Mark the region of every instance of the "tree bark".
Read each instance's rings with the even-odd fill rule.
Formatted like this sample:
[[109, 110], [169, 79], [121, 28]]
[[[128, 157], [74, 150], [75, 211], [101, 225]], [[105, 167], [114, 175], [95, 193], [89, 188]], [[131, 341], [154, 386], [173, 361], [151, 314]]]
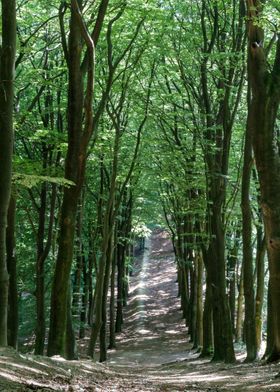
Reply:
[[272, 361], [280, 359], [280, 161], [277, 138], [275, 130], [276, 119], [279, 107], [280, 95], [279, 85], [280, 81], [280, 45], [279, 34], [276, 43], [276, 48], [274, 62], [270, 70], [268, 67], [268, 61], [267, 54], [263, 47], [264, 37], [264, 33], [261, 24], [257, 23], [262, 16], [263, 6], [263, 2], [255, 0], [247, 0], [248, 18], [248, 74], [252, 89], [252, 95], [248, 111], [248, 119], [260, 185], [261, 201], [264, 222], [269, 264], [271, 296], [271, 302], [273, 318], [273, 328], [274, 344], [270, 354], [268, 360]]
[[259, 351], [261, 347], [262, 339], [262, 325], [263, 319], [262, 315], [264, 299], [264, 291], [265, 265], [264, 261], [266, 249], [266, 245], [265, 238], [263, 238], [262, 228], [257, 227], [257, 248], [256, 259], [257, 277], [256, 300], [255, 299], [256, 304], [255, 315], [256, 333], [257, 351]]
[[115, 285], [116, 267], [116, 263], [117, 253], [116, 251], [117, 247], [115, 246], [116, 242], [116, 236], [115, 234], [114, 242], [114, 246], [112, 262], [111, 280], [110, 285], [111, 292], [110, 301], [110, 331], [109, 344], [109, 348], [112, 349], [116, 347], [116, 341], [115, 314]]
[[0, 347], [7, 346], [7, 328], [8, 306], [9, 278], [7, 269], [6, 252], [6, 238], [7, 216], [11, 191], [12, 167], [13, 142], [14, 138], [13, 121], [14, 80], [15, 59], [16, 47], [16, 0], [1, 0], [2, 30], [2, 44], [0, 48], [0, 141], [0, 164], [1, 170], [0, 193]]
[[6, 236], [7, 263], [7, 267], [9, 275], [9, 298], [8, 321], [8, 345], [13, 347], [17, 350], [18, 326], [18, 301], [17, 278], [17, 265], [16, 252], [15, 229], [16, 200], [15, 195], [11, 194], [11, 195], [8, 213]]
[[[257, 354], [256, 330], [255, 319], [255, 306], [254, 289], [253, 266], [252, 237], [252, 214], [250, 204], [250, 187], [252, 158], [252, 153], [251, 136], [249, 131], [248, 122], [247, 124], [245, 137], [244, 158], [243, 167], [241, 199], [242, 215], [242, 227], [243, 249], [244, 286], [245, 308], [245, 313], [244, 330], [247, 354], [246, 358], [246, 362], [255, 361]], [[250, 83], [248, 89], [248, 101], [250, 98]]]
[[242, 262], [241, 271], [239, 282], [239, 289], [237, 303], [237, 314], [236, 319], [235, 336], [235, 340], [237, 343], [241, 343], [242, 341], [243, 321], [243, 309], [244, 289], [244, 273], [243, 264]]

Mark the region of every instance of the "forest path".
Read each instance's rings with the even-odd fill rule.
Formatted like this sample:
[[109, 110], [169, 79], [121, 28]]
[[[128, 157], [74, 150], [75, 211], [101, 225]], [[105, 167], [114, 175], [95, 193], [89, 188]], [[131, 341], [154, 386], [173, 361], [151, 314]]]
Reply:
[[191, 346], [187, 341], [187, 331], [183, 321], [177, 296], [176, 268], [171, 244], [166, 232], [158, 231], [153, 233], [142, 260], [139, 259], [130, 281], [130, 291], [128, 304], [125, 310], [125, 321], [122, 333], [117, 335], [117, 350], [108, 351], [108, 361], [101, 364], [88, 359], [81, 359], [73, 361], [67, 361], [60, 357], [49, 358], [30, 354], [23, 355], [10, 348], [0, 349], [0, 392], [20, 392], [35, 391], [50, 392], [54, 391], [77, 392], [204, 392], [280, 391], [280, 379], [275, 377], [279, 372], [279, 364], [263, 365], [259, 362], [245, 364], [239, 361], [235, 364], [213, 363], [206, 359], [199, 359], [197, 354], [191, 351]]
[[167, 233], [162, 231], [155, 231], [146, 242], [143, 258], [137, 262], [130, 280], [129, 300], [125, 309], [123, 331], [117, 338], [117, 350], [109, 352], [109, 359], [108, 364], [115, 365], [119, 367], [143, 365], [141, 366], [155, 366], [185, 359], [189, 356], [187, 350], [191, 347], [187, 342], [187, 331], [180, 309], [180, 303], [177, 297], [178, 290], [176, 281], [177, 277], [172, 245]]

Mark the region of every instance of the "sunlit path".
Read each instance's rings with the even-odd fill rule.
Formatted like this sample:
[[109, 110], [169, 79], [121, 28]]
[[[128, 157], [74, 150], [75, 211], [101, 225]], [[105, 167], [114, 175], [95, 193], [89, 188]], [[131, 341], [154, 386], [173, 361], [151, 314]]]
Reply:
[[123, 327], [123, 333], [118, 336], [118, 349], [109, 353], [109, 363], [121, 366], [140, 364], [146, 366], [156, 366], [178, 360], [182, 360], [187, 357], [190, 346], [187, 342], [187, 330], [182, 319], [179, 301], [177, 297], [176, 268], [171, 243], [165, 232], [155, 232], [146, 242], [143, 258], [136, 267], [130, 282], [129, 300], [124, 316], [125, 323]]

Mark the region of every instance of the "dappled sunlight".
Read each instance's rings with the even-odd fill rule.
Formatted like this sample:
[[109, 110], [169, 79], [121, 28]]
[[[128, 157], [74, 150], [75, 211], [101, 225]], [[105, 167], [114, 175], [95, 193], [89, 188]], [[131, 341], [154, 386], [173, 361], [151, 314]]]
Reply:
[[5, 378], [11, 381], [20, 381], [20, 378], [14, 375], [13, 373], [11, 374], [8, 372], [0, 371], [0, 376]]
[[[9, 365], [16, 368], [21, 369], [28, 370], [26, 371], [31, 372], [39, 374], [44, 374], [46, 375], [47, 373], [43, 371], [36, 369], [33, 367], [25, 365], [18, 364], [10, 362], [10, 364]], [[0, 358], [0, 363], [6, 364], [4, 363], [6, 362], [3, 362]], [[33, 363], [29, 364], [32, 365], [32, 364]]]

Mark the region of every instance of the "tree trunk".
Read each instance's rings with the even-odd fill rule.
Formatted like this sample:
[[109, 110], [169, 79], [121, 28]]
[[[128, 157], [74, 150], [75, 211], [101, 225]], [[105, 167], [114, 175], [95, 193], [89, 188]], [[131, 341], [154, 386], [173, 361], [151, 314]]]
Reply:
[[[253, 269], [252, 238], [252, 214], [250, 204], [250, 186], [251, 174], [252, 156], [251, 137], [249, 132], [248, 123], [246, 129], [243, 167], [242, 184], [241, 202], [242, 212], [242, 227], [243, 249], [244, 286], [245, 308], [245, 315], [244, 328], [246, 347], [247, 351], [246, 362], [255, 361], [257, 354], [256, 330], [255, 319], [255, 309], [254, 286]], [[248, 89], [248, 96], [250, 96], [250, 83]]]
[[267, 342], [266, 349], [264, 354], [263, 359], [267, 359], [269, 358], [274, 347], [274, 330], [273, 325], [274, 323], [273, 318], [272, 305], [271, 290], [270, 281], [268, 285], [267, 300]]
[[8, 345], [13, 347], [17, 350], [18, 326], [18, 301], [17, 278], [17, 267], [16, 252], [15, 229], [15, 222], [16, 204], [16, 200], [15, 195], [11, 194], [10, 202], [9, 206], [7, 222], [6, 239], [7, 261], [7, 267], [9, 275], [9, 298], [8, 321]]
[[211, 226], [211, 238], [207, 258], [210, 262], [206, 263], [210, 280], [212, 287], [213, 313], [214, 350], [213, 360], [216, 361], [223, 360], [226, 362], [234, 362], [235, 358], [233, 346], [232, 332], [228, 299], [226, 295], [225, 266], [225, 240], [221, 212], [223, 196], [223, 192], [218, 186], [214, 191], [214, 195], [209, 199], [213, 201], [211, 208], [210, 228]]
[[[200, 357], [207, 357], [212, 355], [213, 353], [213, 325], [212, 302], [212, 288], [210, 280], [208, 277], [207, 271], [206, 273], [206, 289], [204, 305], [203, 316], [203, 344], [201, 353]], [[205, 261], [205, 256], [204, 258], [204, 263]]]
[[37, 246], [36, 269], [36, 313], [35, 346], [35, 355], [43, 355], [44, 351], [45, 337], [46, 322], [45, 321], [45, 282], [44, 263], [45, 259], [43, 253], [44, 255], [44, 247], [45, 225], [46, 214], [47, 200], [47, 187], [46, 183], [43, 183], [41, 189], [40, 195], [40, 199], [41, 203], [39, 211], [39, 220], [37, 234]]
[[70, 31], [69, 38], [69, 73], [68, 96], [68, 149], [65, 164], [65, 178], [74, 182], [75, 185], [64, 189], [63, 200], [61, 210], [61, 217], [58, 250], [51, 299], [51, 305], [50, 324], [48, 346], [48, 355], [50, 356], [58, 354], [64, 356], [66, 352], [67, 316], [67, 303], [69, 294], [69, 281], [73, 255], [74, 239], [77, 209], [84, 177], [85, 167], [86, 151], [80, 151], [82, 131], [83, 101], [83, 90], [82, 75], [80, 67], [82, 46], [82, 41], [80, 29], [75, 16], [74, 10], [71, 9]]
[[112, 232], [111, 234], [107, 251], [107, 256], [105, 272], [104, 281], [103, 293], [102, 302], [102, 324], [100, 330], [100, 362], [103, 362], [107, 360], [107, 341], [106, 337], [107, 317], [107, 300], [109, 285], [110, 277], [110, 273], [112, 261], [113, 253], [113, 237]]
[[242, 341], [243, 321], [243, 308], [244, 288], [244, 273], [243, 264], [242, 262], [239, 284], [239, 289], [237, 303], [237, 314], [236, 319], [235, 336], [235, 340], [237, 343], [241, 343]]
[[[115, 324], [115, 285], [116, 265], [116, 260], [117, 254], [116, 249], [118, 248], [114, 245], [114, 249], [112, 261], [111, 281], [111, 285], [110, 287], [111, 291], [110, 304], [110, 331], [109, 344], [109, 348], [112, 349], [116, 347], [116, 340], [115, 331], [116, 333]], [[115, 236], [115, 244], [116, 242], [116, 234]]]
[[124, 261], [125, 263], [124, 256], [124, 246], [121, 244], [117, 244], [117, 304], [116, 321], [116, 325], [115, 329], [116, 333], [117, 333], [121, 332], [122, 328], [123, 320], [123, 296], [124, 274], [125, 270]]
[[235, 236], [233, 248], [232, 248], [229, 256], [228, 267], [229, 289], [229, 302], [231, 319], [232, 331], [234, 331], [234, 335], [236, 333], [235, 328], [236, 305], [236, 270], [238, 254], [239, 249], [240, 231], [238, 228], [235, 233]]
[[2, 0], [1, 3], [2, 8], [1, 12], [2, 18], [2, 44], [0, 48], [0, 141], [0, 164], [1, 170], [0, 193], [0, 347], [7, 346], [7, 325], [8, 305], [9, 277], [7, 269], [6, 252], [6, 236], [7, 216], [11, 191], [12, 165], [13, 143], [14, 134], [13, 129], [13, 115], [14, 83], [15, 55], [16, 47], [16, 0]]
[[[101, 29], [108, 4], [108, 0], [101, 0], [92, 38], [89, 35], [81, 14], [83, 0], [71, 0], [71, 10], [68, 48], [64, 48], [68, 69], [68, 104], [67, 108], [68, 120], [68, 148], [65, 163], [65, 178], [75, 183], [70, 187], [64, 189], [61, 213], [60, 231], [55, 272], [52, 289], [50, 323], [48, 347], [48, 355], [66, 355], [66, 346], [67, 334], [70, 314], [68, 314], [69, 282], [73, 256], [75, 227], [78, 203], [84, 181], [88, 144], [98, 122], [95, 116], [95, 125], [93, 121], [92, 105], [93, 97], [94, 67], [94, 52]], [[87, 47], [86, 61], [81, 63], [81, 58], [83, 47], [83, 39]], [[85, 75], [84, 68], [87, 68], [87, 84], [85, 94], [83, 83]], [[103, 105], [99, 111], [99, 115], [102, 111]]]
[[203, 344], [203, 262], [202, 255], [203, 254], [199, 253], [196, 255], [197, 261], [197, 294], [196, 299], [197, 303], [196, 310], [197, 308], [196, 315], [196, 331], [195, 336], [194, 347], [199, 349], [200, 350]]
[[263, 318], [262, 316], [264, 297], [264, 286], [265, 268], [264, 257], [265, 259], [266, 246], [265, 237], [263, 239], [262, 228], [257, 227], [257, 252], [256, 257], [257, 279], [256, 298], [255, 323], [256, 327], [256, 331], [257, 351], [259, 351], [261, 347], [262, 337], [262, 322]]
[[87, 323], [88, 317], [89, 297], [89, 273], [87, 270], [86, 259], [84, 253], [82, 257], [83, 271], [83, 289], [81, 302], [80, 323], [79, 338], [82, 339], [85, 337], [85, 327]]
[[249, 104], [248, 119], [249, 127], [252, 137], [252, 141], [260, 185], [261, 199], [261, 204], [264, 222], [269, 264], [271, 296], [271, 300], [273, 319], [273, 328], [274, 344], [269, 357], [270, 362], [280, 358], [280, 164], [277, 134], [276, 131], [276, 120], [279, 107], [280, 97], [279, 91], [280, 75], [280, 39], [276, 41], [275, 61], [270, 70], [268, 66], [268, 60], [267, 55], [263, 47], [264, 37], [264, 33], [260, 24], [256, 23], [262, 16], [262, 11], [263, 3], [256, 0], [247, 0], [248, 14], [248, 70], [249, 78], [252, 88], [252, 97]]
[[77, 359], [77, 349], [76, 345], [75, 334], [72, 317], [72, 288], [71, 279], [69, 282], [69, 288], [67, 302], [67, 319], [66, 332], [65, 351], [65, 355], [66, 359], [71, 360]]

